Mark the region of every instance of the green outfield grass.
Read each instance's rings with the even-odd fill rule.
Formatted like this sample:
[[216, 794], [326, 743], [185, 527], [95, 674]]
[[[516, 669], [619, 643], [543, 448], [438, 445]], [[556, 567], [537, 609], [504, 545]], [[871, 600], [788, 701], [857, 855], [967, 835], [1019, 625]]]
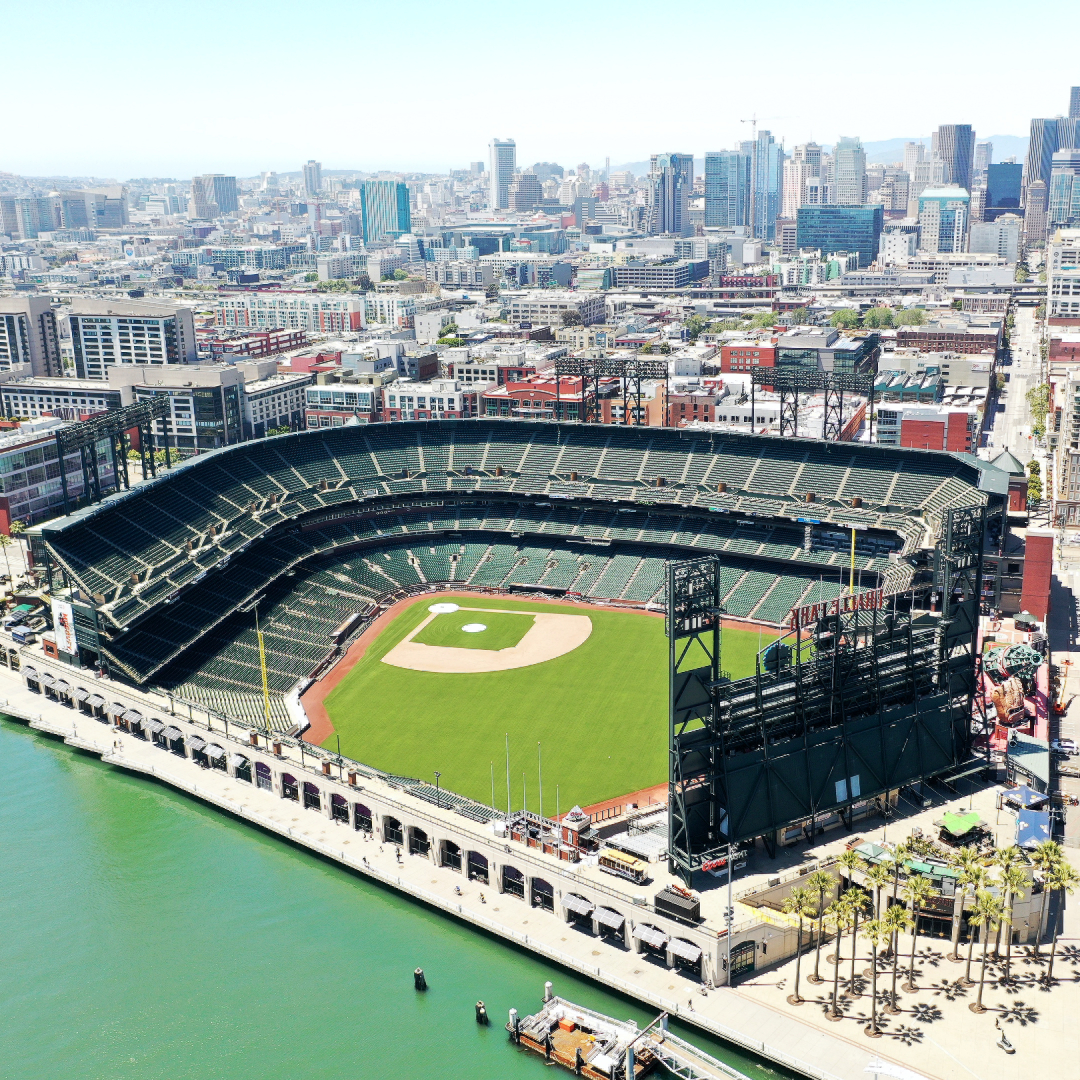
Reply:
[[[592, 619], [593, 632], [580, 648], [548, 662], [508, 671], [472, 674], [442, 674], [412, 671], [381, 663], [382, 657], [428, 615], [428, 601], [407, 608], [379, 637], [325, 701], [335, 732], [323, 745], [335, 749], [340, 735], [342, 753], [380, 769], [433, 782], [438, 769], [443, 787], [491, 804], [493, 772], [495, 807], [507, 808], [505, 738], [509, 734], [512, 807], [522, 807], [524, 777], [528, 809], [538, 810], [538, 741], [542, 751], [545, 814], [556, 812], [556, 784], [561, 811], [635, 791], [667, 780], [667, 647], [663, 619], [637, 613], [584, 608], [575, 611]], [[723, 667], [737, 679], [752, 672], [759, 639], [757, 631], [724, 630]], [[471, 611], [440, 616], [425, 629], [425, 644], [457, 644], [461, 641], [427, 641], [427, 633], [446, 619], [446, 633], [462, 639], [488, 636], [464, 634], [454, 628], [475, 620], [493, 628], [516, 616]], [[471, 607], [570, 613], [568, 608], [503, 598], [460, 600]]]
[[[481, 612], [470, 610], [460, 610], [456, 612], [439, 614], [412, 641], [431, 646], [467, 648], [495, 651], [515, 646], [534, 624], [534, 617], [529, 614], [509, 614], [502, 612]], [[464, 632], [462, 627], [470, 624], [482, 624], [487, 628], [480, 632]], [[429, 605], [423, 605], [425, 615]]]

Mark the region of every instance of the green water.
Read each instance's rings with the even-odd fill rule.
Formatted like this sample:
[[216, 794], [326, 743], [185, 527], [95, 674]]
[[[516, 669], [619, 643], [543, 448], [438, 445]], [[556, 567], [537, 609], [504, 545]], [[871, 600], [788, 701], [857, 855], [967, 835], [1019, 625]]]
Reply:
[[[7, 1080], [233, 1080], [465, 1077], [475, 1080], [554, 1076], [539, 1059], [511, 1047], [502, 1028], [509, 1006], [527, 1012], [538, 1004], [546, 978], [568, 999], [641, 1023], [652, 1018], [646, 1009], [597, 988], [148, 780], [129, 775], [4, 718], [0, 723], [0, 754], [6, 779], [0, 791], [0, 1074]], [[757, 1079], [778, 1075], [685, 1029], [676, 1030]], [[473, 1004], [485, 999], [494, 1024], [483, 1030], [474, 1023]], [[429, 993], [414, 992], [411, 971], [419, 964], [428, 973]]]

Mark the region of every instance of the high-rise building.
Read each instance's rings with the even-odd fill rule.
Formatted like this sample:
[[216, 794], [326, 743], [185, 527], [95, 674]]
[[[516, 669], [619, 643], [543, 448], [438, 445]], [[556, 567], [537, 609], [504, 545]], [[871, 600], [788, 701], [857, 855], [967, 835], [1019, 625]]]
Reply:
[[964, 251], [970, 198], [968, 191], [956, 185], [937, 188], [926, 188], [918, 199], [920, 238], [919, 249], [930, 254], [945, 253], [956, 253]]
[[1015, 262], [1019, 259], [1023, 221], [1017, 214], [1005, 214], [993, 221], [971, 224], [968, 249], [970, 253], [985, 253], [1002, 255], [1008, 262]]
[[17, 295], [0, 298], [0, 371], [9, 371], [16, 365], [30, 364], [30, 374], [37, 376], [59, 377], [63, 375], [55, 313], [48, 297]]
[[310, 198], [315, 198], [320, 194], [322, 186], [322, 178], [321, 163], [310, 158], [303, 166], [303, 178], [305, 194]]
[[360, 190], [361, 196], [362, 231], [365, 244], [372, 244], [388, 239], [395, 239], [398, 235], [412, 232], [409, 190], [405, 183], [391, 180], [364, 181]]
[[679, 236], [688, 236], [694, 234], [689, 215], [689, 199], [693, 186], [693, 155], [680, 153], [652, 154], [650, 173], [648, 179], [648, 202], [646, 210], [646, 228], [649, 235], [672, 234]]
[[92, 228], [121, 228], [129, 223], [127, 204], [127, 190], [121, 185], [114, 185], [103, 188], [86, 190], [61, 191], [55, 194], [64, 229]]
[[988, 211], [1001, 208], [1016, 209], [1021, 205], [1023, 167], [1016, 162], [989, 163], [986, 173], [987, 190], [986, 205]]
[[800, 206], [797, 213], [797, 249], [821, 250], [823, 254], [838, 252], [858, 252], [860, 268], [869, 266], [877, 257], [884, 217], [883, 207], [879, 204], [861, 205]]
[[781, 216], [789, 221], [795, 218], [798, 207], [806, 203], [807, 181], [812, 178], [819, 178], [821, 173], [821, 147], [817, 144], [812, 142], [795, 146], [791, 155], [784, 163], [781, 208]]
[[887, 166], [884, 171], [878, 196], [884, 210], [895, 213], [906, 213], [910, 192], [910, 178], [908, 173], [903, 169], [896, 166]]
[[1044, 181], [1049, 186], [1053, 155], [1059, 150], [1077, 147], [1080, 120], [1074, 118], [1056, 117], [1031, 120], [1028, 153], [1025, 161], [1023, 179], [1024, 195], [1023, 202], [1026, 207], [1026, 192], [1031, 184], [1039, 180]]
[[750, 176], [748, 206], [748, 220], [752, 237], [768, 240], [775, 239], [775, 222], [780, 210], [784, 154], [769, 130], [759, 130], [756, 139], [740, 143], [739, 151], [749, 159]]
[[516, 144], [513, 139], [501, 140], [496, 138], [492, 140], [489, 146], [490, 159], [489, 178], [490, 188], [489, 203], [490, 209], [509, 209], [509, 190], [516, 168]]
[[1080, 149], [1062, 149], [1053, 154], [1050, 182], [1048, 192], [1048, 214], [1047, 219], [1048, 231], [1052, 232], [1058, 227], [1080, 227]]
[[910, 141], [905, 144], [903, 165], [906, 172], [910, 175], [914, 174], [916, 165], [927, 160], [927, 149], [924, 143], [920, 142]]
[[167, 304], [77, 298], [66, 313], [72, 340], [77, 378], [107, 380], [109, 368], [116, 365], [154, 365], [195, 363], [197, 359], [193, 314], [190, 308]]
[[867, 196], [867, 178], [865, 152], [859, 137], [840, 137], [834, 150], [834, 163], [835, 176], [832, 200], [837, 205], [851, 206], [865, 204]]
[[536, 174], [529, 171], [525, 171], [516, 175], [511, 182], [509, 193], [509, 209], [521, 211], [530, 211], [542, 198], [542, 190], [540, 181]]
[[974, 154], [973, 173], [973, 178], [985, 178], [988, 166], [992, 163], [993, 157], [993, 145], [990, 141], [976, 142]]
[[943, 183], [954, 184], [970, 192], [974, 161], [974, 132], [971, 125], [963, 124], [940, 125], [932, 138], [932, 155], [943, 162]]
[[1046, 260], [1047, 276], [1047, 316], [1080, 318], [1080, 229], [1060, 229], [1054, 233], [1049, 243]]
[[52, 231], [61, 227], [60, 201], [54, 196], [32, 197], [12, 196], [0, 196], [0, 232], [9, 236], [16, 240], [27, 240], [36, 239], [40, 233]]
[[189, 215], [199, 219], [211, 220], [237, 211], [239, 207], [236, 177], [219, 174], [203, 174], [192, 179], [192, 199], [189, 205]]
[[734, 227], [747, 225], [749, 185], [749, 159], [737, 151], [717, 151], [705, 153], [705, 226]]
[[1070, 89], [1069, 111], [1068, 116], [1072, 119], [1080, 119], [1080, 86], [1075, 86]]
[[1027, 185], [1025, 193], [1025, 246], [1030, 247], [1042, 247], [1047, 240], [1048, 184], [1043, 180], [1037, 180]]

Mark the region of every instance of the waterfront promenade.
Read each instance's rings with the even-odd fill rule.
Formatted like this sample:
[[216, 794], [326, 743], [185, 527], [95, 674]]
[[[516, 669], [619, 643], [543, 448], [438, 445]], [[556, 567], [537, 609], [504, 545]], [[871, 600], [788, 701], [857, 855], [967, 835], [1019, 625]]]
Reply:
[[[507, 941], [804, 1075], [830, 1080], [865, 1080], [867, 1065], [876, 1054], [911, 1067], [901, 1046], [894, 1055], [879, 1044], [868, 1046], [786, 1015], [738, 990], [721, 987], [702, 992], [702, 983], [632, 949], [624, 941], [596, 936], [565, 920], [558, 906], [554, 914], [498, 890], [497, 884], [484, 885], [437, 863], [433, 855], [402, 855], [399, 862], [394, 846], [294, 802], [221, 771], [203, 767], [27, 689], [19, 675], [5, 670], [0, 681], [0, 698], [7, 699], [3, 710], [116, 766], [157, 779]], [[421, 821], [431, 836], [453, 836], [496, 859], [510, 861], [553, 882], [560, 896], [572, 891], [625, 913], [630, 924], [645, 892], [594, 881], [581, 869], [496, 838], [489, 827], [415, 798], [384, 782], [364, 776], [360, 790], [373, 808], [397, 814], [402, 822]], [[97, 693], [165, 717], [188, 735], [207, 735], [206, 726], [168, 714], [168, 702], [112, 683], [95, 683]], [[270, 758], [251, 750], [247, 730], [233, 726], [230, 735], [215, 729], [212, 739], [228, 751]], [[307, 754], [308, 769], [328, 800], [331, 791], [350, 792], [347, 785], [321, 772], [319, 757]], [[923, 1070], [927, 1076], [950, 1076], [951, 1069]], [[284, 763], [297, 776], [305, 775], [295, 760]], [[40, 656], [31, 654], [25, 659], [42, 668]], [[659, 916], [645, 910], [649, 923], [656, 924]]]

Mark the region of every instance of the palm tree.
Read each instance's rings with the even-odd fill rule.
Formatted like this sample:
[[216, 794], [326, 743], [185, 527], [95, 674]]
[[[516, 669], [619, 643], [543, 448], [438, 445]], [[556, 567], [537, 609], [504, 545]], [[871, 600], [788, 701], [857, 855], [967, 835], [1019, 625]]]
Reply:
[[882, 916], [882, 906], [883, 894], [892, 879], [892, 874], [889, 866], [883, 863], [877, 863], [868, 870], [866, 875], [868, 883], [873, 889], [874, 897], [874, 917], [880, 920]]
[[983, 943], [980, 984], [977, 1000], [968, 1007], [977, 1014], [986, 1011], [982, 1001], [989, 947], [990, 931], [1000, 923], [1004, 916], [1004, 906], [989, 890], [981, 890], [976, 894], [974, 910], [969, 917], [969, 922], [983, 928], [981, 935]]
[[858, 925], [860, 914], [866, 910], [869, 903], [868, 894], [858, 886], [852, 886], [845, 895], [851, 905], [853, 921], [851, 970], [851, 988], [854, 993], [856, 974], [855, 970], [857, 959]]
[[899, 935], [913, 925], [913, 921], [905, 906], [900, 904], [894, 904], [887, 909], [883, 921], [890, 933], [895, 939], [892, 956], [892, 976], [890, 998], [890, 1002], [886, 1009], [891, 1013], [898, 1013], [901, 1009], [896, 1005], [897, 997], [897, 985], [899, 958]]
[[806, 878], [806, 887], [817, 894], [817, 933], [814, 972], [807, 980], [817, 985], [823, 981], [819, 973], [820, 953], [822, 941], [823, 922], [826, 908], [825, 897], [831, 894], [835, 882], [831, 874], [820, 869]]
[[[999, 877], [1003, 883], [1005, 874], [1010, 868], [1017, 865], [1023, 858], [1023, 854], [1020, 848], [1014, 844], [995, 851], [991, 861], [999, 868]], [[1004, 921], [998, 922], [994, 946], [994, 957], [996, 961], [999, 957], [1000, 937]]]
[[851, 923], [853, 915], [850, 903], [845, 898], [841, 898], [831, 904], [826, 911], [826, 918], [836, 931], [836, 963], [834, 969], [834, 981], [830, 1011], [827, 1015], [832, 1019], [839, 1019], [840, 1015], [837, 1006], [840, 960], [840, 946], [843, 934]]
[[[13, 520], [10, 525], [10, 535], [18, 541], [20, 540], [27, 528], [26, 523], [20, 520]], [[20, 556], [24, 566], [24, 572], [27, 568], [26, 553], [25, 547], [22, 543], [18, 543]]]
[[951, 859], [952, 866], [957, 872], [955, 885], [951, 951], [948, 958], [955, 962], [960, 960], [958, 952], [960, 930], [968, 886], [973, 883], [972, 871], [979, 865], [977, 849], [971, 847], [962, 847]]
[[889, 932], [882, 920], [874, 918], [864, 923], [863, 930], [863, 935], [871, 945], [872, 953], [872, 967], [871, 1022], [865, 1032], [871, 1037], [880, 1037], [880, 1032], [877, 1025], [877, 962], [878, 948]]
[[1003, 925], [1007, 926], [1006, 935], [1006, 951], [1004, 978], [1007, 982], [1010, 977], [1012, 932], [1014, 900], [1018, 897], [1022, 898], [1025, 894], [1024, 888], [1028, 883], [1028, 877], [1021, 865], [1015, 863], [1004, 866], [1000, 873], [1000, 883], [1004, 891], [1004, 902], [1005, 916], [1003, 920]]
[[867, 865], [863, 858], [854, 850], [846, 850], [837, 858], [837, 863], [846, 873], [850, 887], [856, 884], [854, 877], [855, 872], [866, 873]]
[[908, 992], [916, 992], [917, 988], [914, 982], [915, 958], [918, 929], [919, 908], [930, 898], [937, 895], [937, 891], [933, 887], [930, 879], [923, 874], [913, 874], [904, 885], [903, 892], [904, 899], [911, 904], [913, 921], [911, 958], [907, 982], [902, 987]]
[[1049, 890], [1046, 886], [1046, 882], [1052, 867], [1064, 857], [1063, 849], [1057, 842], [1048, 839], [1040, 842], [1031, 854], [1031, 861], [1041, 873], [1043, 884], [1039, 926], [1035, 946], [1035, 957], [1040, 956], [1040, 949], [1042, 929], [1046, 921], [1046, 909]]
[[796, 961], [795, 984], [794, 993], [788, 997], [788, 1003], [795, 1005], [801, 1004], [804, 1000], [799, 994], [801, 959], [801, 951], [804, 917], [811, 916], [815, 913], [812, 905], [813, 893], [809, 888], [800, 886], [793, 889], [787, 898], [783, 901], [782, 910], [785, 914], [796, 915], [798, 922], [798, 931]]
[[[1053, 891], [1059, 891], [1065, 894], [1071, 894], [1080, 882], [1080, 876], [1069, 862], [1062, 858], [1056, 862], [1050, 870], [1046, 886]], [[1058, 935], [1056, 920], [1052, 936], [1052, 945], [1048, 969], [1045, 977], [1048, 984], [1053, 982], [1053, 966], [1056, 953], [1056, 946]]]
[[[977, 896], [979, 892], [987, 889], [990, 884], [990, 876], [988, 870], [980, 864], [976, 864], [970, 873], [970, 884], [972, 888], [973, 897]], [[981, 925], [972, 922], [972, 918], [969, 914], [969, 938], [964, 977], [961, 981], [966, 987], [974, 986], [971, 976], [971, 969], [974, 945], [976, 936], [974, 926]]]
[[[11, 568], [7, 550], [14, 542], [10, 535], [0, 533], [0, 548], [2, 548], [3, 552], [9, 580], [11, 576]], [[14, 592], [14, 582], [9, 585]]]

